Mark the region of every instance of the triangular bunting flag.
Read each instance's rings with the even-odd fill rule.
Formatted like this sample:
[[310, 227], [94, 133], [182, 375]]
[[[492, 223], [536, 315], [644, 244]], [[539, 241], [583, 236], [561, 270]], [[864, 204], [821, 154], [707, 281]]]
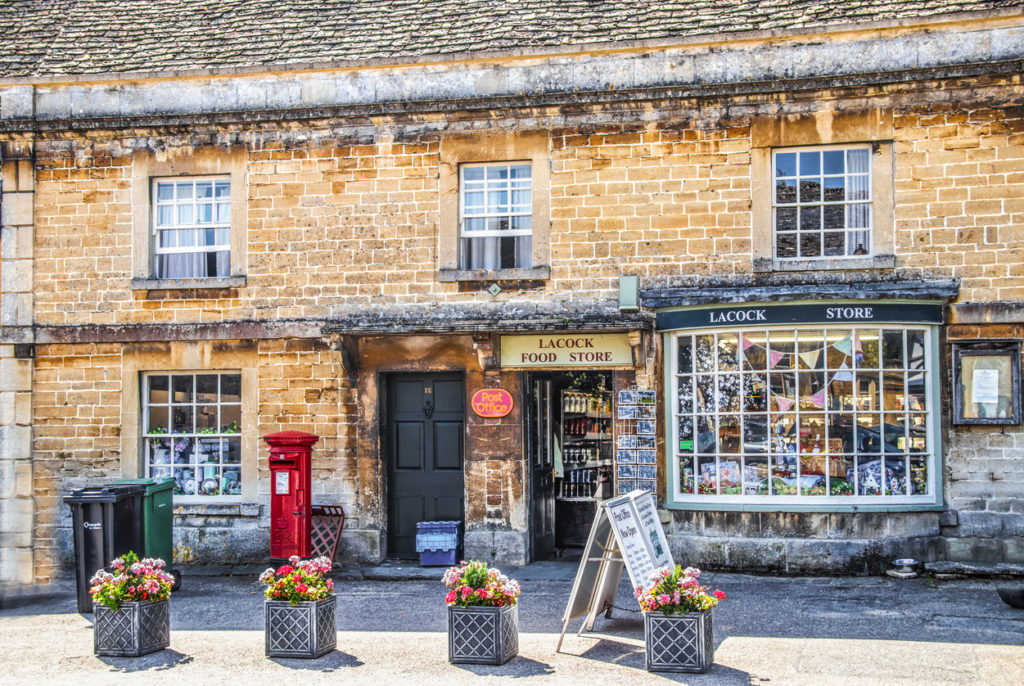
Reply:
[[845, 355], [849, 355], [851, 351], [851, 338], [852, 337], [848, 336], [832, 344], [832, 347], [841, 352]]
[[853, 338], [854, 343], [853, 348], [855, 352], [862, 353], [863, 349], [862, 344], [860, 340], [859, 335], [855, 334]]
[[832, 379], [833, 381], [850, 382], [854, 380], [853, 374], [849, 370], [848, 366], [845, 361]]
[[826, 389], [822, 389], [805, 400], [812, 404], [818, 407], [824, 409], [825, 401], [825, 397]]
[[769, 356], [770, 362], [769, 368], [774, 368], [779, 361], [784, 357], [785, 357], [785, 353], [777, 351], [771, 351]]
[[755, 344], [755, 343], [741, 334], [740, 334], [742, 349], [745, 351]]
[[817, 367], [818, 362], [820, 358], [820, 350], [816, 350], [798, 354], [800, 358], [810, 370]]
[[779, 411], [786, 412], [790, 410], [794, 406], [795, 401], [784, 397], [775, 395], [774, 398]]

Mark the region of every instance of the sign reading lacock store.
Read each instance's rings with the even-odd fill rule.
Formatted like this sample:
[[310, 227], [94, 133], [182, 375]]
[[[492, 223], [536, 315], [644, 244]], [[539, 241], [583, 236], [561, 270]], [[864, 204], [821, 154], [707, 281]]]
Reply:
[[674, 415], [669, 431], [669, 503], [763, 504], [800, 506], [843, 506], [933, 505], [938, 502], [937, 359], [938, 325], [942, 323], [942, 305], [931, 302], [894, 302], [890, 301], [745, 305], [659, 312], [658, 326], [665, 334], [666, 362], [670, 369], [666, 403]]
[[632, 366], [632, 353], [627, 334], [605, 334], [575, 333], [568, 334], [513, 335], [501, 337], [501, 364], [503, 368], [564, 367], [582, 367], [587, 368]]

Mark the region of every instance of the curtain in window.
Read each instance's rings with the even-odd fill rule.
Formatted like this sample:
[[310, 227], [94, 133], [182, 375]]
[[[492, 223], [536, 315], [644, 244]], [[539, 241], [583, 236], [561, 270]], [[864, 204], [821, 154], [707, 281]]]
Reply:
[[220, 277], [229, 277], [230, 265], [230, 252], [226, 251], [218, 252], [157, 254], [157, 278], [168, 279], [178, 279]]

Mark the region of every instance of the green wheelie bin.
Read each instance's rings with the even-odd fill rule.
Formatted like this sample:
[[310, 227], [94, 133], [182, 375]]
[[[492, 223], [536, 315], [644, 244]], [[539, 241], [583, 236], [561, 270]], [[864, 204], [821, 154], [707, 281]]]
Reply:
[[177, 591], [181, 582], [181, 574], [170, 567], [173, 562], [173, 519], [172, 496], [174, 484], [174, 478], [144, 478], [140, 479], [125, 479], [112, 482], [116, 484], [134, 484], [146, 487], [142, 502], [142, 532], [143, 550], [141, 556], [165, 560], [167, 570], [175, 579], [173, 589]]

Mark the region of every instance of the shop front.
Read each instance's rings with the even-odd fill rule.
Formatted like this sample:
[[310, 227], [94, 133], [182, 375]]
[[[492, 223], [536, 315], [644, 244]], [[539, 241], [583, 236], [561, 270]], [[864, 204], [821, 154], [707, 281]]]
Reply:
[[[644, 370], [644, 333], [638, 332], [560, 332], [501, 336], [501, 370], [519, 374], [524, 408], [524, 452], [528, 468], [530, 559], [543, 559], [584, 545], [599, 502], [639, 486], [656, 490], [656, 396], [653, 388], [638, 388], [637, 359]], [[637, 395], [644, 396], [647, 418], [643, 467], [637, 464]], [[625, 451], [618, 448], [628, 441], [632, 450]]]
[[[813, 302], [712, 305], [660, 310], [657, 321], [665, 353], [667, 508], [675, 510], [675, 547], [687, 548], [687, 559], [708, 565], [773, 570], [837, 570], [864, 563], [864, 555], [930, 555], [939, 533], [936, 512], [943, 507], [941, 470], [939, 344], [945, 301], [838, 300]], [[814, 556], [829, 561], [815, 567]]]

